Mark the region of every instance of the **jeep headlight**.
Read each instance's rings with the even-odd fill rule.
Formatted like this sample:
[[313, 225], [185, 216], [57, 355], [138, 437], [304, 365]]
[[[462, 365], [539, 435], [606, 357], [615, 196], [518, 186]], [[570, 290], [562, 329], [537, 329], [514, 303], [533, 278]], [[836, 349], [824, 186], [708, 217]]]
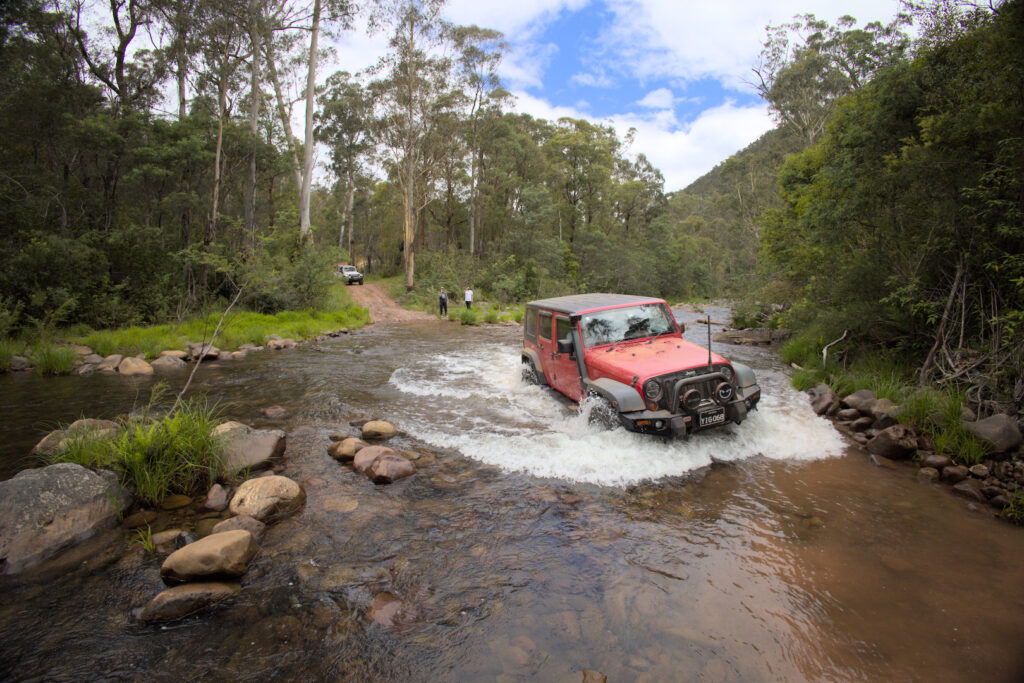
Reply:
[[733, 369], [730, 365], [724, 365], [724, 364], [717, 367], [717, 370], [724, 376], [725, 380], [731, 384], [734, 383], [735, 377], [735, 373]]
[[657, 402], [661, 397], [663, 393], [663, 389], [660, 383], [654, 379], [649, 379], [643, 386], [643, 394], [646, 399], [651, 402]]

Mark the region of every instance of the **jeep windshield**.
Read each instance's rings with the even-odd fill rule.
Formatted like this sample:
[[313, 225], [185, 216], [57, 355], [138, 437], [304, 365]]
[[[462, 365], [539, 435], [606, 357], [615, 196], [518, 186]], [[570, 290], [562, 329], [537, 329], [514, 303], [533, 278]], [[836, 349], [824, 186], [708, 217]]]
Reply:
[[580, 326], [584, 345], [590, 347], [617, 343], [630, 340], [647, 338], [667, 334], [678, 333], [678, 328], [665, 304], [644, 304], [642, 305], [611, 309], [582, 315]]

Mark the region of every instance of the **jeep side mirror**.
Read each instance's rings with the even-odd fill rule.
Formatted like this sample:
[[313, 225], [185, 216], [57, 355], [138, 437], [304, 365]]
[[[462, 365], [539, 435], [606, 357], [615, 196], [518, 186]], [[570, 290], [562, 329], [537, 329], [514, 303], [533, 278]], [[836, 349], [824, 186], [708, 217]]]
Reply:
[[570, 354], [574, 352], [572, 337], [569, 337], [565, 339], [558, 340], [557, 345], [559, 353], [566, 353]]

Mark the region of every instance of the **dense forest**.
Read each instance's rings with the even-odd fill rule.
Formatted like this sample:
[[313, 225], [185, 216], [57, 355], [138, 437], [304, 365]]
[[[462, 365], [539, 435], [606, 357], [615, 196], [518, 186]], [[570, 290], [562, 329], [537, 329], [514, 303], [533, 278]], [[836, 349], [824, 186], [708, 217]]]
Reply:
[[[654, 294], [675, 300], [726, 296], [775, 313], [765, 323], [802, 329], [811, 350], [846, 332], [853, 345], [914, 364], [921, 379], [948, 383], [982, 375], [993, 378], [987, 393], [1021, 396], [1024, 296], [1024, 3], [908, 2], [893, 23], [860, 25], [848, 16], [831, 25], [808, 14], [769, 29], [751, 79], [779, 126], [684, 190], [666, 195], [661, 174], [610, 127], [576, 119], [542, 120], [518, 113], [497, 75], [505, 46], [499, 32], [442, 21], [443, 0], [383, 0], [358, 6], [343, 1], [231, 0], [7, 0], [0, 15], [0, 337], [34, 324], [108, 327], [186, 319], [241, 293], [240, 307], [265, 312], [321, 306], [332, 279], [330, 264], [349, 259], [373, 275], [402, 275], [408, 291], [472, 285], [487, 298], [505, 303], [589, 289]], [[389, 52], [367, 73], [324, 75], [323, 35], [343, 35], [360, 13], [389, 38]], [[85, 29], [99, 11], [105, 32]]]

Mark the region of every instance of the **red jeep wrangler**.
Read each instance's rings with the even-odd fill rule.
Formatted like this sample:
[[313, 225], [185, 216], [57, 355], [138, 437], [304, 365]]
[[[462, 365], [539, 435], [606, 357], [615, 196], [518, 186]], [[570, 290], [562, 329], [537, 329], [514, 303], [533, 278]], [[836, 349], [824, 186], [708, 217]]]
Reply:
[[612, 294], [584, 294], [533, 301], [526, 305], [524, 323], [523, 372], [527, 381], [549, 386], [578, 403], [592, 396], [599, 402], [590, 415], [610, 425], [619, 424], [631, 431], [651, 434], [685, 436], [698, 430], [730, 422], [741, 423], [748, 411], [756, 408], [761, 392], [751, 368], [730, 362], [704, 348], [682, 339], [682, 330], [664, 299]]

